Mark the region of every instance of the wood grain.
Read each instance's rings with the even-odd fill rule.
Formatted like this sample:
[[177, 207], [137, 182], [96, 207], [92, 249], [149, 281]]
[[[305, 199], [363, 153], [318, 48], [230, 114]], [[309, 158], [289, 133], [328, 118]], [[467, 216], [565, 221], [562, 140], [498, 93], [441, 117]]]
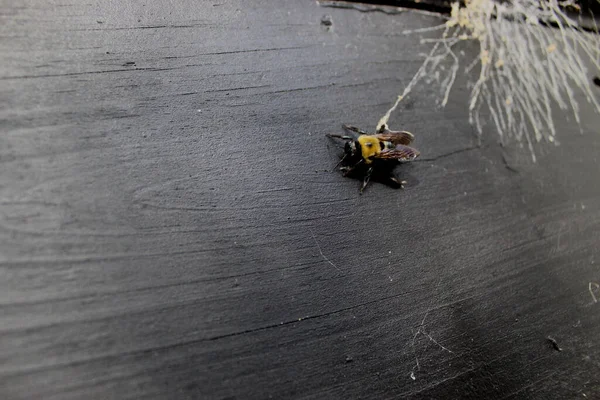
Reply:
[[[600, 282], [600, 209], [598, 116], [584, 112], [584, 135], [568, 121], [559, 121], [561, 146], [537, 144], [538, 164], [516, 142], [500, 147], [495, 132], [489, 131], [480, 144], [467, 122], [464, 77], [445, 110], [434, 108], [435, 87], [421, 86], [391, 119], [391, 128], [414, 132], [421, 159], [396, 171], [409, 182], [404, 192], [375, 183], [360, 197], [358, 182], [331, 171], [341, 150], [323, 134], [340, 131], [343, 122], [371, 129], [419, 66], [424, 46], [401, 30], [437, 24], [435, 18], [410, 14], [390, 15], [320, 7], [313, 2], [269, 1], [212, 3], [191, 1], [132, 3], [27, 0], [2, 4], [0, 92], [0, 395], [5, 399], [205, 398], [209, 399], [356, 398], [530, 398], [543, 399], [592, 398], [600, 393], [600, 309], [588, 290], [589, 282]], [[547, 336], [554, 337], [562, 352], [548, 345]], [[331, 15], [332, 27], [320, 24], [324, 14]]]

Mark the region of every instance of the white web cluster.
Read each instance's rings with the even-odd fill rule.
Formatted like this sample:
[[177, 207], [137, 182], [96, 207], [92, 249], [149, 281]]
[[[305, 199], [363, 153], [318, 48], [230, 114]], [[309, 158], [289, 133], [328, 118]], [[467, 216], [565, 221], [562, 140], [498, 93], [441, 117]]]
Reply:
[[[466, 40], [476, 40], [480, 48], [478, 57], [465, 63], [467, 74], [479, 64], [480, 72], [472, 87], [469, 105], [469, 119], [481, 136], [483, 130], [480, 116], [483, 105], [489, 110], [489, 115], [501, 137], [510, 136], [520, 140], [526, 140], [534, 160], [533, 142], [544, 140], [555, 142], [556, 132], [553, 110], [558, 106], [561, 110], [572, 112], [576, 122], [580, 126], [579, 105], [575, 95], [580, 94], [600, 113], [600, 106], [593, 92], [592, 77], [588, 71], [589, 66], [597, 73], [600, 69], [600, 36], [595, 25], [596, 32], [587, 32], [581, 28], [580, 23], [564, 11], [568, 8], [577, 9], [577, 5], [571, 1], [559, 2], [555, 0], [515, 0], [511, 2], [499, 3], [492, 0], [465, 0], [463, 4], [453, 3], [451, 17], [442, 25], [404, 33], [420, 33], [438, 30], [444, 31], [440, 38], [422, 39], [422, 43], [433, 43], [433, 47], [419, 69], [396, 102], [380, 120], [376, 126], [386, 125], [391, 113], [420, 80], [426, 77], [437, 80], [441, 88], [441, 106], [446, 104], [460, 67], [464, 61], [454, 50], [456, 45]], [[450, 61], [450, 68], [442, 67]]]

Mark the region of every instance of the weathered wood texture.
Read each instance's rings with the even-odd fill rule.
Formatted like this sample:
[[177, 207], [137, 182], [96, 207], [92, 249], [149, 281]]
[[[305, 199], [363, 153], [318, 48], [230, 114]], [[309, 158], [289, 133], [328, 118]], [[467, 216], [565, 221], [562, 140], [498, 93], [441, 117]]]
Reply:
[[[0, 398], [7, 399], [205, 398], [209, 399], [324, 398], [517, 398], [558, 399], [600, 396], [600, 306], [589, 291], [590, 282], [600, 282], [600, 189], [598, 116], [584, 115], [584, 135], [567, 120], [561, 122], [560, 146], [537, 145], [538, 163], [515, 144], [500, 148], [495, 132], [487, 132], [480, 148], [466, 117], [466, 87], [458, 87], [445, 110], [433, 107], [434, 91], [422, 84], [391, 119], [391, 126], [413, 131], [423, 159], [396, 171], [410, 182], [404, 192], [375, 183], [360, 197], [357, 182], [332, 171], [340, 150], [322, 134], [339, 130], [342, 121], [371, 129], [418, 67], [427, 48], [401, 31], [440, 23], [433, 18], [411, 14], [392, 15], [323, 8], [311, 1], [199, 2], [194, 1], [98, 2], [3, 1], [1, 10], [0, 263]], [[333, 30], [320, 24], [323, 14], [332, 16]], [[553, 337], [562, 351], [554, 349], [547, 337]]]

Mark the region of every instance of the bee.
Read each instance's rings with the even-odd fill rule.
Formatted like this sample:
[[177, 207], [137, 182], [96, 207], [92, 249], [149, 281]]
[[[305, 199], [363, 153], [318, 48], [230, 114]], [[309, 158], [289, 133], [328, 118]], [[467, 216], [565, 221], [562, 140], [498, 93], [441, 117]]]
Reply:
[[390, 131], [385, 124], [374, 134], [369, 134], [353, 126], [343, 125], [344, 129], [349, 135], [326, 134], [328, 137], [341, 139], [346, 141], [344, 148], [344, 156], [336, 166], [343, 165], [340, 170], [344, 172], [344, 176], [348, 176], [358, 171], [363, 172], [363, 180], [360, 190], [361, 195], [367, 186], [374, 172], [383, 173], [383, 177], [397, 187], [403, 188], [407, 182], [398, 180], [393, 173], [394, 166], [400, 162], [412, 161], [420, 155], [420, 151], [408, 146], [414, 139], [414, 134], [404, 131]]

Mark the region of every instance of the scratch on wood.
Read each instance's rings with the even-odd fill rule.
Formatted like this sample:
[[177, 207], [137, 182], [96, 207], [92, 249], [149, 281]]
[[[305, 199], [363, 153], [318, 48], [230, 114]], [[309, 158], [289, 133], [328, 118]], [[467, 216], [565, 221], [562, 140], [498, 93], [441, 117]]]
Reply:
[[[415, 358], [416, 364], [412, 368], [410, 376], [412, 380], [416, 380], [415, 369], [420, 370], [420, 366], [418, 358], [416, 352], [415, 342], [419, 334], [422, 334], [428, 338], [432, 342], [439, 346], [443, 350], [453, 354], [454, 352], [442, 345], [438, 342], [429, 334], [424, 330], [425, 326], [425, 322], [427, 318], [429, 313], [432, 309], [434, 298], [433, 300], [433, 296], [431, 302], [417, 330], [413, 336], [412, 341], [413, 351]], [[441, 278], [437, 284], [434, 290], [434, 295], [441, 283]]]
[[[111, 31], [132, 30], [155, 29], [164, 29], [164, 28], [168, 29], [187, 28], [205, 27], [212, 26], [209, 24], [192, 24], [190, 25], [166, 25], [144, 26], [124, 27], [104, 28], [82, 29], [70, 29], [67, 31], [74, 32], [78, 32], [101, 31]], [[102, 23], [101, 21], [97, 23]]]
[[591, 294], [594, 303], [597, 303], [598, 301], [592, 288], [594, 286], [596, 290], [600, 289], [600, 285], [597, 283], [593, 282], [589, 282], [588, 289], [589, 287], [590, 296]]
[[136, 68], [118, 69], [106, 70], [94, 71], [76, 72], [58, 73], [54, 74], [34, 75], [30, 75], [10, 76], [0, 77], [0, 80], [32, 79], [38, 78], [59, 77], [78, 76], [85, 75], [100, 74], [104, 74], [126, 72], [131, 72], [135, 71], [140, 72], [147, 71], [151, 72], [166, 71], [173, 69], [174, 68], [164, 68], [138, 67]]
[[556, 375], [556, 371], [547, 375], [542, 377], [542, 378], [531, 383], [523, 387], [519, 388], [515, 391], [510, 393], [507, 395], [502, 397], [500, 400], [506, 399], [514, 396], [515, 395], [520, 393], [534, 386], [539, 383], [544, 381]]
[[515, 167], [511, 166], [506, 156], [507, 155], [503, 153], [502, 156], [502, 160], [504, 164], [506, 169], [510, 171], [515, 173], [519, 173], [518, 169], [514, 168]]
[[183, 340], [173, 343], [167, 343], [155, 346], [133, 349], [125, 352], [105, 354], [78, 360], [72, 360], [64, 362], [58, 362], [51, 365], [45, 365], [33, 367], [26, 370], [17, 371], [13, 376], [22, 376], [29, 373], [46, 371], [52, 368], [63, 368], [90, 362], [104, 360], [109, 360], [129, 355], [148, 353], [159, 351], [167, 349], [181, 347], [243, 335], [263, 331], [270, 329], [293, 324], [303, 321], [326, 317], [363, 307], [409, 294], [413, 292], [403, 293], [385, 297], [319, 314], [307, 316], [259, 327], [219, 335], [206, 338], [198, 338], [187, 340]]
[[451, 350], [442, 345], [430, 336], [431, 335], [425, 332], [425, 331], [421, 329], [421, 333], [425, 335], [427, 337], [434, 343], [444, 350], [448, 352], [453, 354], [454, 352]]
[[387, 14], [400, 14], [408, 11], [408, 9], [399, 7], [389, 6], [372, 5], [368, 4], [363, 4], [345, 1], [317, 1], [317, 5], [318, 4], [323, 7], [350, 9], [356, 10], [362, 12], [381, 12]]
[[471, 146], [453, 151], [429, 158], [422, 158], [412, 161], [415, 162], [427, 162], [436, 161], [442, 158], [448, 157], [457, 154], [474, 150], [485, 148], [485, 146], [481, 146], [477, 145], [478, 146]]
[[235, 91], [260, 88], [270, 87], [272, 85], [259, 85], [257, 86], [253, 86], [239, 87], [222, 89], [206, 90], [205, 93], [222, 92]]
[[553, 338], [549, 336], [548, 335], [547, 339], [555, 350], [560, 351], [558, 352], [562, 351], [562, 348], [560, 348], [557, 341]]
[[332, 266], [339, 272], [342, 273], [342, 271], [330, 260], [325, 256], [313, 232], [311, 228], [310, 231], [310, 232], [313, 239], [318, 249], [320, 254], [325, 261], [326, 261]]
[[276, 192], [293, 190], [293, 188], [291, 187], [279, 187], [275, 188], [262, 190], [259, 190], [255, 193], [267, 193]]
[[325, 7], [345, 9], [352, 9], [364, 13], [379, 12], [390, 15], [401, 14], [408, 11], [444, 19], [448, 19], [447, 17], [438, 13], [412, 8], [399, 7], [382, 5], [364, 4], [346, 1], [323, 1], [316, 1], [320, 6]]

